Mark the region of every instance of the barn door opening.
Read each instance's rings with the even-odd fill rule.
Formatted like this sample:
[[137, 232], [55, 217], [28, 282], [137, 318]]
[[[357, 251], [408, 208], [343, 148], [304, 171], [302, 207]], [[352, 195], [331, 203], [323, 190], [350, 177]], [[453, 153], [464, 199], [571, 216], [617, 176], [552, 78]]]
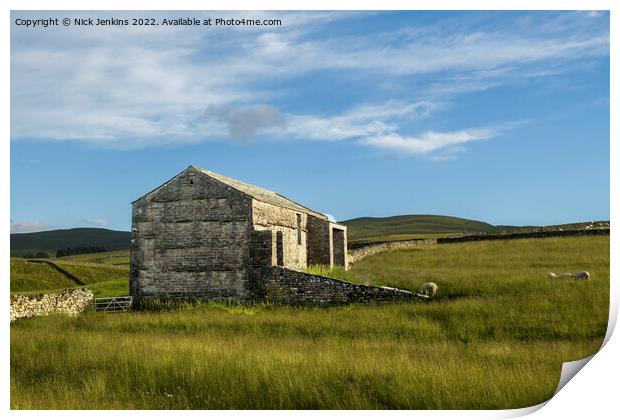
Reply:
[[276, 264], [279, 266], [284, 266], [283, 243], [283, 234], [281, 231], [277, 231], [279, 232], [276, 232], [276, 260], [277, 260]]
[[345, 266], [345, 255], [346, 251], [345, 246], [345, 240], [344, 231], [340, 229], [333, 228], [333, 261], [334, 265]]

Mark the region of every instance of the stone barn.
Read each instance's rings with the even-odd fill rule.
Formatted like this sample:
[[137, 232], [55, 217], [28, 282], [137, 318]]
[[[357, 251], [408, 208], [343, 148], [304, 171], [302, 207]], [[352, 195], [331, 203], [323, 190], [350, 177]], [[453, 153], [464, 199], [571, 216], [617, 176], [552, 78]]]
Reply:
[[375, 295], [386, 296], [396, 289], [363, 286], [302, 272], [309, 264], [338, 265], [347, 268], [347, 227], [331, 222], [328, 217], [274, 192], [239, 181], [190, 165], [186, 170], [132, 203], [132, 230], [130, 267], [130, 293], [137, 302], [151, 298], [196, 298], [213, 300], [258, 301], [267, 299], [290, 303], [334, 303], [373, 300]]

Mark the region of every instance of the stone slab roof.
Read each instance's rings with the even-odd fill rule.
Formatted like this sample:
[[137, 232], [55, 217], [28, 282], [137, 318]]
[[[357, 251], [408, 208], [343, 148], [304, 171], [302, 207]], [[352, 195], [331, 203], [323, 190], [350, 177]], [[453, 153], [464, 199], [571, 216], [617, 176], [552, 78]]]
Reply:
[[[308, 214], [324, 220], [328, 220], [327, 216], [304, 206], [278, 193], [224, 176], [192, 165], [190, 165], [183, 173], [189, 170], [193, 170], [208, 176], [233, 188], [253, 198], [258, 201], [277, 206]], [[134, 203], [145, 198], [158, 190], [179, 176], [179, 174], [155, 189], [132, 202]]]
[[233, 179], [192, 165], [190, 168], [207, 175], [245, 194], [250, 196], [256, 200], [269, 204], [290, 209], [295, 211], [309, 214], [319, 218], [327, 220], [327, 216], [306, 207], [278, 193]]

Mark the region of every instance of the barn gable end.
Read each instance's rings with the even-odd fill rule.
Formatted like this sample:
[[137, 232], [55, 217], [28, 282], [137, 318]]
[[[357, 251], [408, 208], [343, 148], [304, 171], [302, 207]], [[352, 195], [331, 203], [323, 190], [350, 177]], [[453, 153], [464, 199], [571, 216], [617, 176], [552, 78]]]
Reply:
[[177, 296], [216, 299], [236, 298], [247, 299], [248, 292], [245, 287], [248, 278], [249, 256], [248, 243], [251, 230], [251, 199], [233, 188], [189, 168], [157, 189], [133, 202], [130, 293], [137, 298], [148, 297], [173, 297]]

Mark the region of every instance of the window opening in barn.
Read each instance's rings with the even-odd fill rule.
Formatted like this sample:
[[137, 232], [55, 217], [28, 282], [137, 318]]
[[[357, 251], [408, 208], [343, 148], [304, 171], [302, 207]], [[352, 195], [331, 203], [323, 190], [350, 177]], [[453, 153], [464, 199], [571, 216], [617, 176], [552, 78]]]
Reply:
[[281, 231], [277, 231], [276, 234], [276, 255], [277, 265], [280, 266], [284, 266], [283, 245], [283, 234]]
[[300, 246], [302, 243], [301, 221], [301, 214], [297, 213], [296, 215], [297, 229], [297, 241]]

